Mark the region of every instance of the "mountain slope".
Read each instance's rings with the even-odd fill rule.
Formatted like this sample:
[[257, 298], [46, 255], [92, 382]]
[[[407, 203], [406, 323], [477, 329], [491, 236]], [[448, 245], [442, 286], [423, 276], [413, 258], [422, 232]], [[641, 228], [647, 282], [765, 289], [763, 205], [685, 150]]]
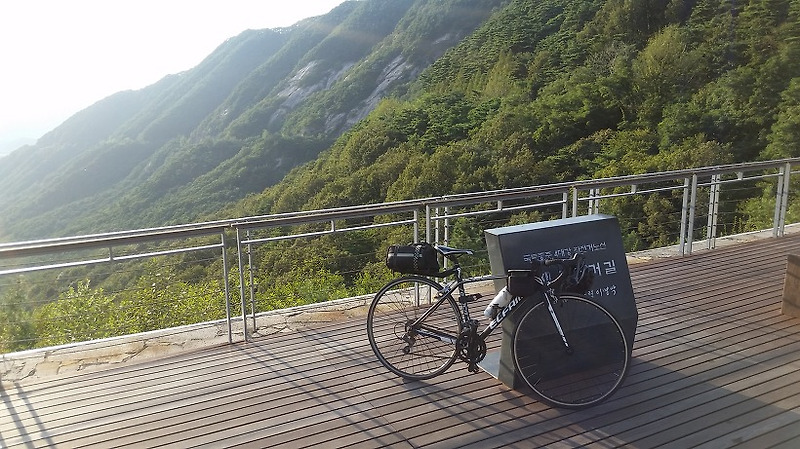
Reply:
[[[720, 0], [627, 2], [623, 0], [550, 0], [534, 1], [517, 0], [492, 15], [485, 23], [423, 72], [402, 101], [385, 101], [315, 162], [291, 172], [281, 183], [222, 211], [217, 217], [323, 208], [564, 181], [586, 177], [601, 177], [761, 159], [800, 156], [800, 118], [800, 25], [800, 0], [752, 0], [733, 9], [730, 3]], [[745, 204], [740, 212], [745, 222], [750, 212]], [[657, 206], [649, 206], [651, 217], [658, 217]]]
[[156, 150], [172, 138], [166, 130], [172, 130], [172, 136], [179, 136], [196, 127], [200, 120], [214, 108], [250, 69], [258, 65], [264, 54], [271, 54], [282, 45], [282, 37], [273, 31], [257, 32], [250, 31], [227, 41], [192, 71], [166, 77], [157, 83], [142, 90], [117, 93], [74, 115], [63, 124], [40, 139], [35, 146], [12, 154], [0, 163], [0, 190], [6, 193], [0, 199], [0, 210], [15, 218], [35, 217], [113, 187], [130, 174], [131, 170], [154, 155]]
[[0, 160], [0, 239], [4, 240], [98, 232], [134, 227], [147, 227], [189, 221], [276, 183], [293, 167], [310, 160], [373, 109], [382, 97], [404, 93], [411, 82], [446, 50], [475, 29], [503, 1], [453, 0], [371, 0], [345, 2], [325, 16], [308, 19], [286, 29], [248, 31], [225, 42], [195, 68], [166, 78], [142, 90], [118, 93], [76, 114], [35, 144]]

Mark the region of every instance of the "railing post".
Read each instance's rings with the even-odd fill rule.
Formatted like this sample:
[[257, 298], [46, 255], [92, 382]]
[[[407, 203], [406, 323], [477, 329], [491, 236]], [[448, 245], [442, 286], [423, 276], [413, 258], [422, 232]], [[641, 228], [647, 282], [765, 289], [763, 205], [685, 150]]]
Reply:
[[[444, 213], [445, 217], [443, 227], [444, 225], [444, 237], [443, 242], [445, 246], [449, 246], [450, 233], [449, 210], [450, 210], [448, 206], [444, 206]], [[449, 266], [447, 258], [443, 258], [443, 266], [446, 270]], [[438, 244], [438, 238], [437, 241]]]
[[244, 264], [242, 246], [242, 240], [239, 227], [236, 230], [237, 247], [239, 270], [240, 292], [240, 297], [243, 331], [243, 335], [245, 342], [249, 341], [247, 330], [246, 309], [245, 292]]
[[692, 254], [695, 212], [696, 208], [697, 191], [698, 179], [697, 174], [693, 174], [692, 177], [690, 198], [689, 209], [689, 213], [687, 235], [687, 242], [688, 254]]
[[785, 167], [781, 167], [778, 174], [776, 188], [776, 192], [775, 205], [773, 219], [773, 230], [772, 234], [774, 238], [779, 236], [779, 225], [781, 213], [782, 204], [783, 200], [783, 180], [786, 175], [785, 171]]
[[590, 215], [599, 213], [600, 189], [601, 188], [598, 187], [590, 189], [588, 205], [588, 214]]
[[434, 231], [434, 238], [433, 242], [439, 243], [440, 239], [440, 222], [439, 218], [440, 212], [440, 208], [436, 206], [434, 214], [434, 221], [433, 225]]
[[572, 187], [572, 216], [575, 217], [578, 215], [578, 205], [579, 189], [576, 187]]
[[780, 237], [784, 235], [786, 216], [788, 212], [788, 206], [789, 194], [791, 182], [791, 177], [792, 171], [790, 162], [785, 163], [785, 173], [783, 193], [783, 198], [781, 212], [782, 210], [781, 217], [779, 227], [779, 231]]
[[431, 239], [432, 235], [431, 222], [432, 221], [431, 214], [431, 208], [429, 204], [426, 204], [426, 236], [426, 240], [425, 241], [429, 242], [433, 241]]
[[681, 256], [685, 255], [685, 253], [687, 238], [686, 234], [688, 226], [687, 219], [688, 221], [688, 207], [690, 192], [690, 178], [684, 178], [683, 197], [682, 203], [681, 218], [680, 234], [679, 251]]
[[418, 224], [419, 217], [419, 213], [417, 209], [416, 208], [413, 212], [414, 221], [413, 228], [413, 236], [414, 242], [418, 242], [419, 240], [419, 222]]
[[785, 221], [788, 205], [788, 195], [790, 183], [791, 169], [791, 164], [787, 162], [784, 166], [779, 169], [779, 174], [777, 182], [777, 188], [775, 209], [773, 223], [773, 237], [783, 236], [784, 233]]
[[444, 235], [443, 242], [445, 246], [449, 246], [450, 232], [450, 226], [449, 213], [450, 209], [447, 205], [444, 208], [444, 213], [445, 217], [443, 225], [444, 229], [443, 231]]
[[568, 209], [569, 195], [568, 191], [564, 191], [562, 194], [562, 219], [564, 219], [568, 218]]
[[224, 292], [226, 315], [226, 319], [228, 331], [228, 342], [232, 344], [232, 326], [231, 319], [230, 296], [229, 274], [229, 270], [227, 256], [226, 234], [224, 230], [221, 233], [222, 258], [223, 270], [223, 278]]
[[[251, 311], [253, 326], [253, 333], [256, 329], [255, 297], [255, 292], [254, 271], [252, 253], [252, 244], [248, 243], [247, 247], [248, 263], [249, 291], [250, 295]], [[251, 238], [250, 230], [248, 230], [246, 234], [248, 242]]]
[[[431, 242], [430, 238], [432, 230], [431, 227], [431, 209], [429, 204], [426, 204], [425, 209], [425, 219], [426, 237], [425, 241], [430, 243]], [[417, 223], [418, 221], [418, 212], [415, 208], [414, 213], [414, 235], [415, 233], [414, 239], [415, 243], [419, 241], [419, 231]], [[420, 305], [420, 286], [417, 284], [415, 284], [415, 304], [418, 308]]]
[[718, 211], [719, 203], [719, 192], [721, 188], [721, 174], [713, 174], [711, 177], [709, 197], [709, 205], [707, 225], [706, 235], [707, 239], [707, 249], [715, 249], [715, 240], [717, 232]]

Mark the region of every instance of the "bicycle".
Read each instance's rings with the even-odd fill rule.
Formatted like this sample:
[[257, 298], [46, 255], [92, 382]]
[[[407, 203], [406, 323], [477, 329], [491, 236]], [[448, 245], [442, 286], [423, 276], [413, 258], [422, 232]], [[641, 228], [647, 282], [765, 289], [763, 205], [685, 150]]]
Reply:
[[[569, 259], [551, 259], [532, 262], [531, 270], [515, 270], [508, 275], [506, 289], [513, 287], [508, 304], [491, 311], [489, 324], [479, 333], [479, 322], [470, 317], [469, 304], [480, 298], [480, 294], [466, 294], [465, 285], [480, 281], [503, 278], [496, 276], [464, 277], [458, 259], [461, 255], [473, 255], [472, 251], [430, 244], [440, 256], [452, 262], [452, 267], [443, 271], [428, 269], [408, 268], [405, 275], [389, 282], [378, 291], [369, 308], [367, 319], [367, 331], [370, 344], [378, 359], [389, 371], [406, 379], [419, 380], [431, 379], [445, 372], [459, 359], [467, 363], [471, 372], [479, 372], [478, 364], [487, 355], [486, 339], [510, 314], [529, 301], [537, 301], [520, 319], [510, 343], [514, 366], [525, 384], [546, 404], [556, 407], [579, 409], [595, 405], [609, 398], [622, 384], [630, 362], [630, 349], [621, 325], [607, 309], [584, 295], [566, 291], [568, 286], [580, 281], [579, 277], [589, 273], [580, 253]], [[547, 281], [543, 275], [543, 267], [557, 266], [560, 272]], [[455, 278], [444, 286], [430, 277], [451, 277]], [[521, 292], [516, 284], [515, 278], [520, 278], [525, 286]]]

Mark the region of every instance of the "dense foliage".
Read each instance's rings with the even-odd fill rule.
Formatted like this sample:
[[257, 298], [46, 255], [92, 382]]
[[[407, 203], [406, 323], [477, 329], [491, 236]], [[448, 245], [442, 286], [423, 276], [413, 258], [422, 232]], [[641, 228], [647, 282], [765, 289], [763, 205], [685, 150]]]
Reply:
[[736, 8], [729, 2], [702, 0], [697, 2], [665, 1], [514, 1], [423, 73], [407, 100], [386, 100], [316, 162], [293, 172], [283, 182], [246, 205], [260, 204], [260, 213], [315, 208], [554, 182], [585, 177], [599, 177], [800, 155], [797, 88], [800, 71], [800, 3], [796, 1], [752, 1]]
[[[738, 5], [716, 0], [684, 1], [552, 1], [515, 1], [493, 15], [486, 23], [426, 70], [404, 98], [387, 99], [316, 161], [290, 173], [280, 184], [225, 211], [229, 214], [261, 213], [320, 208], [603, 177], [800, 155], [797, 83], [800, 76], [800, 1], [753, 1]], [[609, 202], [605, 211], [640, 220], [629, 225], [649, 229], [648, 237], [629, 240], [629, 250], [672, 243], [677, 230], [668, 229], [663, 210], [674, 210], [681, 198], [668, 197]], [[732, 206], [741, 230], [770, 222], [771, 213], [760, 199]], [[770, 186], [762, 186], [766, 198], [773, 194]]]

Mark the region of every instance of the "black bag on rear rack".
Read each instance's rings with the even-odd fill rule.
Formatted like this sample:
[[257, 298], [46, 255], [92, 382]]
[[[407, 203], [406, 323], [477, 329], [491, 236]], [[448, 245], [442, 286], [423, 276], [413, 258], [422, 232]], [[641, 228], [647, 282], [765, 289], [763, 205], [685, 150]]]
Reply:
[[405, 274], [433, 275], [439, 272], [440, 269], [436, 249], [428, 243], [423, 242], [407, 245], [393, 245], [388, 248], [386, 265], [390, 270]]

